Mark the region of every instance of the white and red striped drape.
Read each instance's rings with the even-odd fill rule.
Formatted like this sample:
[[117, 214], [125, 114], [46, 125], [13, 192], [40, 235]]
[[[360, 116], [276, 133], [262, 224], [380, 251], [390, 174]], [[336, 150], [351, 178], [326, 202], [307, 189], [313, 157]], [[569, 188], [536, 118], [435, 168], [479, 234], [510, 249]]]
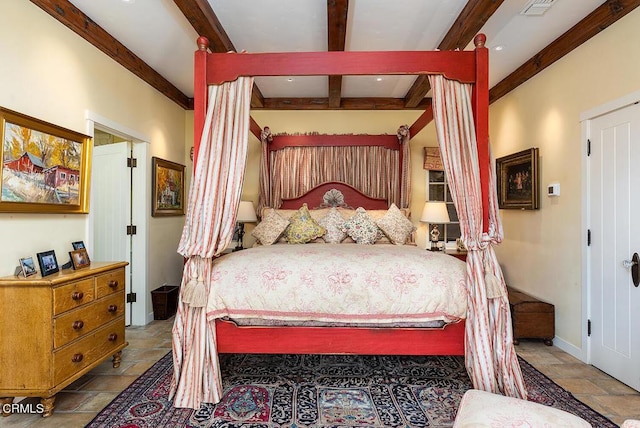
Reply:
[[517, 357], [513, 346], [510, 314], [505, 281], [492, 245], [502, 242], [503, 234], [498, 209], [494, 167], [490, 167], [490, 196], [488, 233], [483, 232], [483, 204], [481, 191], [479, 165], [472, 106], [472, 85], [449, 80], [440, 75], [430, 75], [435, 126], [450, 189], [460, 222], [462, 238], [467, 249], [467, 272], [468, 308], [465, 337], [465, 360], [474, 388], [526, 399], [527, 394]]
[[174, 372], [170, 393], [176, 407], [198, 408], [201, 402], [217, 403], [222, 396], [222, 392], [214, 326], [207, 321], [206, 306], [211, 278], [211, 270], [214, 256], [219, 255], [231, 242], [243, 185], [248, 143], [250, 103], [253, 77], [239, 77], [236, 81], [209, 86], [209, 103], [202, 138], [200, 142], [194, 176], [192, 180], [184, 226], [178, 252], [187, 259], [184, 267], [179, 305], [174, 324], [172, 337]]
[[398, 185], [400, 179], [398, 170], [399, 160], [398, 151], [378, 146], [310, 146], [308, 147], [289, 147], [272, 152], [270, 160], [271, 168], [271, 193], [270, 207], [280, 207], [283, 199], [298, 197], [319, 184], [330, 181], [344, 182], [358, 189], [369, 197], [384, 199], [401, 207]]

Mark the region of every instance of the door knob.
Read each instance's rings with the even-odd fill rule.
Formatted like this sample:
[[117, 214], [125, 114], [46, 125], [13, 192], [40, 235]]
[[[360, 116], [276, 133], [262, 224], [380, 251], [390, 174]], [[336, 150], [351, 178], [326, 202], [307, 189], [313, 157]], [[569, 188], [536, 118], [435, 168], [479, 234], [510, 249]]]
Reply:
[[640, 257], [638, 253], [634, 253], [631, 260], [623, 260], [623, 266], [628, 269], [630, 268], [633, 282], [635, 287], [638, 287], [640, 284]]

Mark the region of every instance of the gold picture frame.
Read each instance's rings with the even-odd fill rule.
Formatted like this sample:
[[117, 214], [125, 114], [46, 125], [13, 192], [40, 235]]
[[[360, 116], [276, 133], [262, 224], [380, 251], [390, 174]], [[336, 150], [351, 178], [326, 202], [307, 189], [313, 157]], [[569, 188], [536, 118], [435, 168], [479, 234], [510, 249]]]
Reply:
[[91, 137], [0, 107], [0, 156], [2, 160], [2, 168], [0, 172], [0, 212], [84, 214], [88, 213], [91, 151]]
[[152, 217], [167, 216], [179, 216], [185, 214], [184, 194], [185, 190], [185, 178], [184, 176], [185, 166], [180, 164], [152, 156]]
[[531, 148], [503, 157], [496, 159], [496, 169], [498, 200], [499, 209], [510, 209], [531, 210], [539, 208], [540, 193], [539, 186], [539, 157], [538, 148]]

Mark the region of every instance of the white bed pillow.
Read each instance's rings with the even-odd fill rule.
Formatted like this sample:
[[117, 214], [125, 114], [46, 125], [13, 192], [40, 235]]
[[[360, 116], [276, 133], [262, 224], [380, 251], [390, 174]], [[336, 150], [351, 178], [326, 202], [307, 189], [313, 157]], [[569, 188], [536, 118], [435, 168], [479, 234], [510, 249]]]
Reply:
[[326, 232], [323, 236], [324, 241], [328, 243], [332, 243], [336, 244], [342, 242], [347, 237], [347, 233], [342, 229], [345, 222], [344, 218], [340, 214], [334, 206], [323, 218], [318, 221], [319, 224], [326, 229]]
[[358, 244], [374, 244], [377, 239], [378, 239], [380, 232], [377, 226], [367, 213], [365, 209], [359, 206], [356, 210], [356, 214], [344, 223], [342, 230]]
[[272, 209], [263, 212], [262, 221], [252, 230], [251, 235], [257, 239], [262, 245], [270, 245], [276, 242], [284, 232], [289, 224], [288, 220], [283, 218]]
[[398, 208], [393, 202], [386, 214], [374, 222], [379, 228], [392, 243], [398, 245], [404, 245], [410, 238], [412, 233], [415, 229], [413, 224]]

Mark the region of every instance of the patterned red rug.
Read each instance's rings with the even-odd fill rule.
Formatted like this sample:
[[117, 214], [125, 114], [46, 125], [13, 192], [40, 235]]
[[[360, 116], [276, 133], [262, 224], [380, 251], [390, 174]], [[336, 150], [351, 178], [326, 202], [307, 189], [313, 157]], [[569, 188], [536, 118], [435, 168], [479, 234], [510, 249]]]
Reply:
[[[311, 427], [451, 427], [463, 392], [471, 388], [462, 357], [353, 356], [349, 355], [264, 355], [242, 354], [220, 355], [225, 393], [222, 401], [216, 405], [204, 404], [198, 411], [174, 408], [167, 398], [172, 372], [171, 354], [167, 354], [101, 411], [87, 427], [93, 428], [176, 427], [238, 428]], [[578, 400], [525, 361], [519, 359], [531, 401], [555, 407], [576, 414], [598, 427], [618, 427], [616, 425]]]

